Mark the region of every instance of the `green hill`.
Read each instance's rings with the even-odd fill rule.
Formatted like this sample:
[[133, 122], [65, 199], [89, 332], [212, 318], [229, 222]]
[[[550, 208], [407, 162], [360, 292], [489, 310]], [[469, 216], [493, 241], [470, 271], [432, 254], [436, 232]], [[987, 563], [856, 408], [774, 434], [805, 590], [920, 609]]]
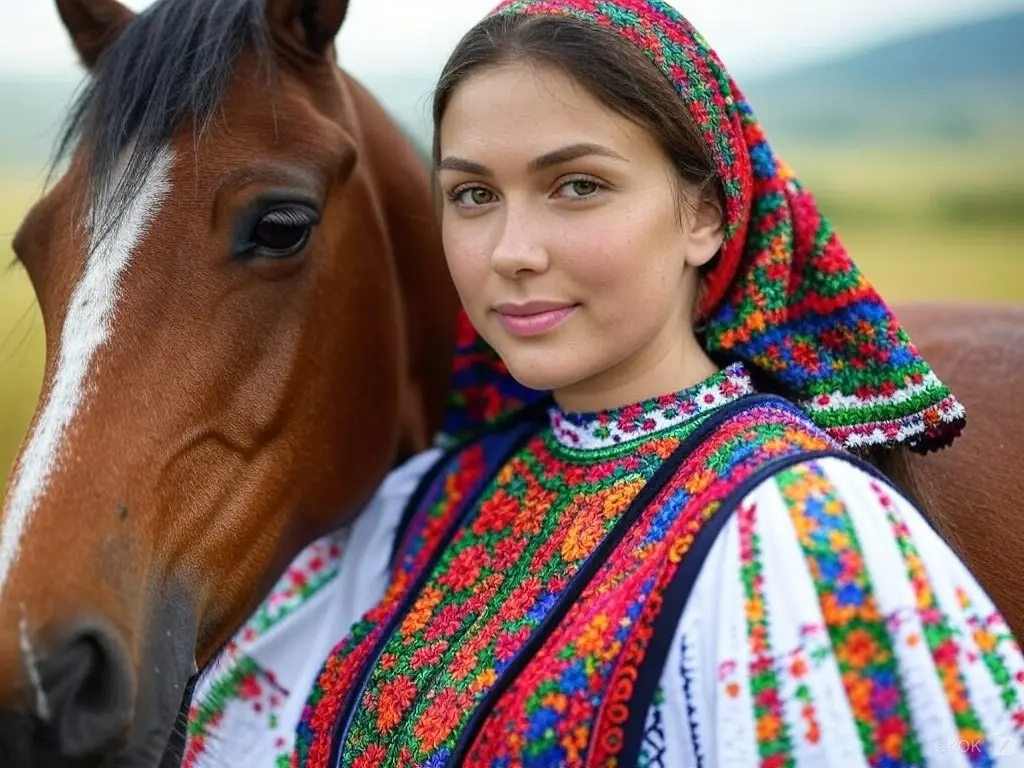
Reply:
[[836, 140], [881, 140], [890, 142], [910, 139], [948, 141], [1019, 140], [1024, 101], [1024, 10], [889, 41], [859, 52], [763, 79], [756, 79], [741, 86], [769, 132], [778, 135]]

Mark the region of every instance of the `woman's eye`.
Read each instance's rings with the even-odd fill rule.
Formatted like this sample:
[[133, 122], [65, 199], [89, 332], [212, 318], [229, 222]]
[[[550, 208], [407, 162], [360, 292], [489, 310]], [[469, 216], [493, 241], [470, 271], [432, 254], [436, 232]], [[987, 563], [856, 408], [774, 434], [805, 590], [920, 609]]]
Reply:
[[468, 187], [457, 191], [453, 196], [454, 201], [465, 206], [481, 206], [493, 202], [494, 196], [491, 191], [483, 187]]
[[571, 192], [570, 196], [575, 197], [585, 197], [593, 195], [600, 190], [600, 185], [596, 182], [586, 179], [577, 179], [569, 181], [562, 188]]
[[314, 212], [304, 207], [289, 207], [269, 210], [261, 216], [254, 227], [250, 237], [253, 255], [268, 258], [282, 259], [295, 255], [305, 247], [317, 222], [317, 217]]

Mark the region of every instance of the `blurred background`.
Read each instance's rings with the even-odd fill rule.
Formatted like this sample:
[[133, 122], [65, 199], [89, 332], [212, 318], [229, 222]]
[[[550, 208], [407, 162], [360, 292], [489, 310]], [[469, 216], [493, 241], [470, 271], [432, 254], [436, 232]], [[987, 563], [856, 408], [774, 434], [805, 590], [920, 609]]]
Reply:
[[[1024, 0], [673, 0], [710, 42], [749, 98], [775, 147], [813, 192], [868, 276], [891, 302], [936, 299], [1024, 303]], [[45, 342], [42, 322], [24, 271], [11, 263], [10, 240], [26, 211], [42, 190], [47, 163], [64, 111], [82, 76], [51, 0], [0, 0], [0, 487], [4, 487], [15, 451], [27, 428], [41, 383]], [[493, 0], [393, 0], [389, 3], [353, 0], [337, 47], [342, 65], [366, 83], [424, 148], [429, 144], [429, 92], [441, 65], [463, 31], [492, 8]], [[150, 3], [137, 0], [127, 4], [138, 11]]]

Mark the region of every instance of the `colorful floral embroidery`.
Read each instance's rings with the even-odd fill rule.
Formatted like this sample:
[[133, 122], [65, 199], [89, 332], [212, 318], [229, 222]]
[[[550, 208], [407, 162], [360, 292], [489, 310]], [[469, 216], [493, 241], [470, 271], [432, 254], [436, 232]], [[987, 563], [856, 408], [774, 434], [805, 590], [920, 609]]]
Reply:
[[910, 582], [914, 592], [925, 641], [930, 650], [949, 702], [958, 731], [958, 738], [973, 746], [966, 752], [973, 764], [990, 765], [992, 760], [983, 725], [969, 698], [966, 683], [960, 669], [960, 646], [948, 621], [938, 605], [922, 562], [905, 523], [899, 514], [891, 496], [876, 481], [870, 485], [886, 513], [895, 539], [906, 564]]
[[740, 396], [753, 393], [753, 387], [742, 364], [736, 363], [694, 389], [614, 410], [598, 413], [564, 414], [556, 409], [552, 409], [552, 430], [556, 439], [566, 446], [589, 450], [612, 447], [669, 429], [690, 420], [696, 415], [709, 412]]
[[[585, 465], [567, 465], [550, 437], [537, 437], [502, 468], [473, 517], [469, 517], [432, 572], [431, 579], [384, 649], [381, 664], [374, 669], [345, 746], [342, 761], [347, 764], [363, 757], [372, 745], [382, 746], [385, 761], [395, 761], [401, 752], [408, 754], [413, 764], [426, 765], [443, 761], [454, 747], [462, 727], [496, 679], [508, 668], [574, 577], [660, 465], [696, 423], [692, 423], [613, 456]], [[548, 737], [539, 732], [532, 747], [541, 750]], [[594, 641], [598, 641], [602, 628], [593, 626]], [[543, 706], [558, 707], [556, 698]]]
[[265, 634], [307, 602], [337, 575], [342, 548], [334, 536], [317, 541], [303, 550], [293, 562], [240, 634], [243, 643]]
[[806, 448], [826, 449], [835, 446], [827, 436], [809, 430], [802, 416], [779, 406], [755, 405], [729, 418], [698, 445], [631, 525], [559, 622], [489, 712], [463, 764], [471, 768], [521, 764], [573, 766], [615, 765], [628, 739], [642, 732], [647, 705], [634, 700], [635, 686], [643, 673], [661, 676], [663, 660], [644, 666], [669, 588], [697, 533], [712, 514], [719, 510], [724, 498], [768, 458]]
[[865, 754], [870, 764], [876, 766], [923, 765], [923, 753], [912, 726], [885, 620], [878, 608], [863, 560], [862, 552], [843, 503], [821, 469], [812, 463], [782, 471], [778, 476], [778, 485], [787, 504], [814, 581]]
[[[295, 559], [256, 612], [223, 650], [220, 659], [210, 671], [214, 681], [192, 704], [188, 718], [186, 747], [182, 768], [193, 768], [205, 752], [208, 741], [216, 738], [218, 728], [229, 708], [243, 703], [252, 708], [254, 714], [266, 717], [266, 728], [277, 729], [277, 712], [288, 694], [277, 682], [272, 671], [263, 669], [246, 652], [261, 637], [285, 620], [336, 578], [342, 549], [336, 536], [329, 536], [316, 541], [301, 552]], [[281, 750], [281, 760], [287, 761], [292, 741], [282, 738], [276, 747]]]
[[[323, 767], [327, 765], [333, 731], [353, 680], [370, 656], [392, 617], [401, 606], [403, 598], [411, 588], [465, 505], [472, 502], [485, 482], [489, 481], [509, 450], [519, 439], [519, 433], [514, 430], [488, 437], [462, 450], [447, 469], [435, 481], [419, 507], [422, 512], [413, 519], [402, 555], [385, 596], [352, 630], [349, 636], [331, 652], [315, 683], [296, 733], [296, 749], [292, 759], [292, 765]], [[415, 610], [426, 610], [430, 599], [422, 596]]]
[[769, 639], [769, 619], [765, 603], [760, 540], [755, 528], [755, 510], [753, 506], [741, 506], [737, 513], [740, 544], [741, 578], [743, 583], [747, 621], [749, 649], [751, 657], [749, 676], [758, 746], [762, 767], [792, 765], [791, 755], [793, 747], [784, 713], [775, 661]]
[[[657, 710], [636, 693], [664, 663], [649, 655], [674, 577], [700, 529], [728, 495], [771, 458], [835, 447], [828, 436], [812, 428], [797, 410], [778, 401], [762, 401], [737, 410], [699, 442], [644, 507], [630, 508], [683, 439], [707, 414], [624, 445], [598, 445], [589, 449], [561, 443], [552, 428], [528, 438], [534, 427], [489, 436], [461, 451], [437, 477], [415, 513], [397, 559], [396, 586], [328, 661], [300, 728], [294, 766], [325, 768], [333, 747], [343, 765], [441, 766], [455, 761], [470, 768], [524, 765], [597, 766], [635, 760], [658, 763]], [[803, 747], [821, 745], [823, 724], [808, 681], [812, 670], [826, 664], [838, 666], [865, 758], [873, 765], [923, 764], [923, 746], [913, 730], [889, 632], [901, 615], [882, 616], [874, 599], [858, 540], [837, 490], [817, 463], [782, 470], [776, 477], [817, 590], [824, 624], [804, 626], [799, 646], [779, 652], [771, 648], [753, 505], [736, 511], [751, 656], [747, 670], [721, 665], [720, 688], [726, 695], [751, 695], [761, 766], [791, 766]], [[970, 738], [973, 714], [966, 699], [951, 701], [962, 739]], [[941, 674], [945, 647], [939, 637], [929, 645]], [[912, 581], [916, 555], [905, 554]]]
[[[734, 659], [720, 662], [718, 672], [718, 689], [726, 698], [736, 698], [742, 693], [742, 680], [747, 680], [755, 687], [752, 691], [755, 710], [756, 733], [760, 736], [771, 730], [761, 726], [760, 710], [764, 710], [778, 698], [786, 698], [780, 681], [784, 678], [792, 685], [792, 697], [800, 704], [799, 715], [802, 729], [798, 735], [806, 744], [815, 745], [821, 741], [821, 723], [808, 680], [812, 672], [832, 656], [827, 628], [822, 625], [807, 624], [800, 628], [800, 644], [784, 652], [761, 651], [769, 655], [755, 659], [748, 670], [742, 670]], [[764, 743], [759, 739], [758, 745], [764, 764], [788, 763], [791, 746], [784, 752], [775, 751], [773, 742]], [[755, 684], [755, 675], [765, 676], [763, 671], [766, 666], [773, 668], [779, 681], [778, 687], [763, 686], [761, 691], [775, 691], [765, 695], [759, 700]], [[775, 708], [774, 715], [785, 728], [784, 714], [781, 706]], [[756, 634], [750, 631], [749, 636], [752, 641]]]
[[[759, 405], [731, 418], [729, 432], [699, 446], [659, 496], [623, 534], [614, 555], [595, 562], [598, 572], [538, 653], [536, 632], [625, 510], [683, 438], [705, 420], [700, 407], [693, 418], [627, 446], [602, 446], [586, 450], [561, 444], [551, 430], [531, 439], [511, 458], [494, 463], [501, 451], [478, 443], [458, 456], [451, 470], [441, 473], [412, 522], [401, 553], [395, 587], [327, 663], [300, 727], [295, 765], [324, 767], [347, 690], [358, 684], [360, 669], [376, 657], [347, 733], [341, 760], [346, 764], [397, 761], [404, 765], [431, 765], [450, 759], [469, 718], [532, 641], [525, 663], [484, 723], [465, 764], [485, 764], [508, 751], [510, 759], [600, 761], [622, 748], [623, 722], [614, 717], [594, 732], [595, 699], [585, 692], [605, 687], [615, 694], [601, 712], [629, 712], [627, 682], [644, 653], [660, 603], [651, 596], [662, 594], [695, 535], [722, 495], [763, 459], [797, 449], [831, 447], [829, 439], [809, 433], [804, 418], [785, 405]], [[462, 519], [458, 532], [381, 647], [382, 633], [414, 580], [455, 519]], [[494, 478], [467, 518], [461, 510], [475, 498], [474, 488], [488, 475]], [[735, 400], [750, 387], [741, 383], [723, 396]], [[718, 385], [738, 374], [733, 369], [720, 375]], [[510, 733], [503, 724], [523, 723]]]
[[794, 694], [795, 699], [800, 702], [800, 714], [803, 727], [802, 738], [807, 744], [818, 744], [821, 739], [821, 726], [811, 690], [807, 682], [807, 677], [812, 666], [803, 647], [792, 650], [785, 661], [785, 668], [791, 679], [795, 681], [796, 687]]
[[1024, 686], [1024, 669], [1012, 673], [1000, 651], [1004, 650], [1017, 656], [1020, 648], [1000, 612], [994, 611], [985, 616], [981, 615], [964, 589], [958, 587], [957, 594], [958, 602], [966, 617], [981, 658], [1001, 693], [1001, 699], [1004, 707], [1011, 712], [1015, 727], [1024, 731], [1024, 703], [1022, 703], [1021, 691]]
[[[209, 689], [202, 703], [193, 704], [187, 728], [188, 740], [182, 762], [182, 768], [191, 768], [206, 751], [209, 740], [215, 739], [217, 726], [229, 707], [244, 704], [251, 709], [252, 714], [262, 719], [264, 727], [272, 731], [278, 728], [278, 712], [289, 693], [279, 685], [271, 672], [263, 669], [249, 656], [235, 659], [229, 671]], [[282, 737], [277, 744], [282, 759], [287, 759], [290, 745]]]

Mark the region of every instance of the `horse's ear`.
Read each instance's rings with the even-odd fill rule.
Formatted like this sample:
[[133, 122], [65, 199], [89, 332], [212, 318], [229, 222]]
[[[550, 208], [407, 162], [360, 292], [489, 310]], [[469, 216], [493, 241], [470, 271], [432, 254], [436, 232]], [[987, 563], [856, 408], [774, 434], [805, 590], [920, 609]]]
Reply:
[[327, 56], [336, 36], [344, 21], [348, 7], [348, 0], [266, 0], [266, 15], [272, 34], [289, 49], [319, 56]]
[[56, 0], [58, 12], [80, 59], [87, 69], [92, 69], [105, 49], [118, 38], [122, 31], [135, 16], [134, 12], [117, 0]]

